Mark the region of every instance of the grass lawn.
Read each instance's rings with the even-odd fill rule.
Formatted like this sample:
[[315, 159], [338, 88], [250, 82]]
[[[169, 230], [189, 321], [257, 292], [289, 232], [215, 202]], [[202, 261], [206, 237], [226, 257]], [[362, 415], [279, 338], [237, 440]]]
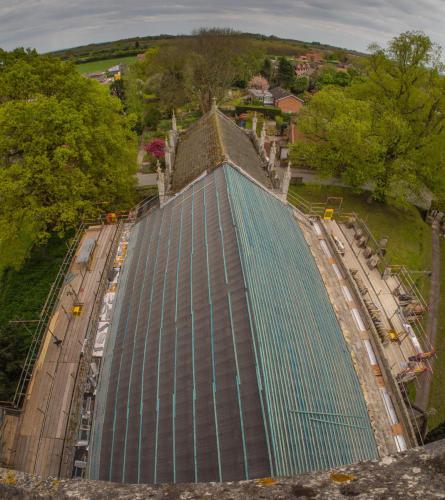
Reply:
[[106, 71], [107, 69], [120, 63], [130, 63], [136, 60], [138, 58], [135, 56], [128, 56], [126, 57], [116, 58], [94, 61], [85, 63], [77, 64], [76, 67], [79, 72], [83, 74], [88, 73]]
[[385, 236], [389, 238], [387, 253], [392, 264], [402, 264], [411, 270], [429, 270], [431, 265], [431, 227], [424, 222], [418, 210], [411, 206], [404, 210], [375, 202], [370, 204], [366, 201], [368, 194], [356, 194], [350, 189], [333, 186], [308, 185], [290, 185], [290, 193], [295, 192], [310, 202], [325, 202], [328, 196], [344, 197], [342, 207], [344, 212], [356, 212], [366, 223], [377, 239]]
[[[412, 206], [404, 210], [374, 202], [370, 204], [366, 203], [367, 194], [357, 194], [349, 189], [332, 186], [302, 185], [292, 186], [289, 191], [296, 193], [312, 203], [325, 202], [328, 196], [343, 196], [343, 212], [356, 212], [366, 223], [377, 239], [387, 235], [389, 239], [387, 253], [392, 264], [403, 264], [411, 270], [429, 270], [431, 266], [431, 228], [422, 218], [418, 210]], [[439, 309], [438, 352], [438, 358], [435, 363], [433, 380], [430, 397], [430, 408], [434, 408], [437, 413], [429, 417], [429, 430], [445, 421], [445, 264], [445, 240], [441, 238], [441, 301]], [[426, 298], [428, 294], [429, 284], [429, 279], [417, 274], [418, 285]]]

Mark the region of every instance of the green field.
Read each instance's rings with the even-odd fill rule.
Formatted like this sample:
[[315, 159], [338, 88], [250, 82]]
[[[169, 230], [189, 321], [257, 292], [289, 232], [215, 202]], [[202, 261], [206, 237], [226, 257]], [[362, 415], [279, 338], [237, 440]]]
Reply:
[[127, 57], [115, 58], [96, 61], [85, 63], [75, 65], [77, 69], [81, 74], [88, 73], [106, 71], [107, 69], [120, 63], [130, 64], [138, 58], [135, 56], [129, 56]]
[[[387, 254], [392, 264], [403, 264], [411, 270], [429, 270], [431, 266], [432, 251], [431, 228], [422, 218], [418, 210], [411, 206], [404, 210], [375, 202], [369, 204], [366, 200], [369, 194], [357, 194], [348, 189], [331, 186], [306, 185], [290, 186], [289, 194], [296, 193], [312, 203], [320, 203], [325, 202], [328, 196], [334, 196], [343, 197], [343, 212], [356, 212], [366, 223], [377, 239], [387, 235], [389, 239]], [[430, 409], [435, 409], [435, 414], [430, 415], [428, 422], [429, 430], [445, 421], [445, 397], [444, 393], [445, 379], [445, 243], [442, 238], [441, 245], [441, 300], [439, 308], [438, 347], [438, 357], [435, 363], [433, 379], [430, 396]], [[417, 281], [421, 290], [427, 297], [429, 288], [429, 279], [418, 274]]]

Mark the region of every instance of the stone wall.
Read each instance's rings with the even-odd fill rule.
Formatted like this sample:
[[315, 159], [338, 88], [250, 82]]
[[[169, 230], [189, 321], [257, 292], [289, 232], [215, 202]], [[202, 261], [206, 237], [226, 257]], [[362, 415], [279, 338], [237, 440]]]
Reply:
[[369, 500], [404, 499], [420, 499], [424, 500], [445, 498], [445, 439], [429, 445], [378, 460], [361, 463], [341, 468], [334, 471], [317, 472], [289, 478], [267, 478], [256, 480], [228, 483], [207, 483], [172, 485], [125, 485], [95, 481], [45, 479], [12, 470], [0, 469], [0, 499], [64, 499], [69, 498], [92, 499], [108, 499], [123, 498], [131, 500], [144, 499], [184, 500], [188, 499], [207, 500], [288, 499], [304, 498], [313, 499], [344, 499], [350, 497]]

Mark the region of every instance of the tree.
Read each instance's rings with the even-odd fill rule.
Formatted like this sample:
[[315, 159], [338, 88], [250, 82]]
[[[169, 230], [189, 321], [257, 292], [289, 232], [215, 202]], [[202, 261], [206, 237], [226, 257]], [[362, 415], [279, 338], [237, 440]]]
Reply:
[[310, 166], [318, 170], [323, 176], [341, 176], [349, 185], [360, 186], [377, 173], [381, 167], [380, 156], [382, 151], [380, 143], [373, 133], [372, 107], [369, 103], [348, 97], [342, 89], [330, 87], [314, 95], [309, 104], [304, 107], [299, 116], [299, 128], [305, 135], [307, 140], [294, 146], [291, 156], [294, 164]]
[[439, 51], [424, 34], [417, 32], [407, 32], [392, 40], [386, 50], [376, 46], [372, 46], [372, 53], [367, 62], [365, 76], [354, 80], [351, 86], [343, 88], [326, 87], [314, 97], [300, 116], [300, 128], [306, 135], [306, 141], [295, 146], [292, 155], [295, 162], [313, 166], [326, 174], [342, 175], [350, 183], [357, 186], [366, 181], [372, 181], [375, 187], [374, 196], [383, 201], [389, 198], [405, 204], [408, 193], [418, 192], [426, 185], [440, 198], [444, 197], [445, 155], [445, 82], [440, 73], [442, 68], [439, 57]]
[[[252, 76], [252, 69], [259, 70], [257, 66], [261, 59], [247, 38], [232, 30], [224, 28], [212, 28], [210, 29], [200, 29], [183, 45], [189, 56], [191, 75], [191, 83], [190, 87], [199, 101], [201, 110], [206, 113], [211, 107], [213, 98], [220, 99], [224, 97], [226, 91], [235, 80], [247, 80]], [[253, 58], [255, 68], [248, 62]]]
[[274, 79], [274, 70], [271, 59], [269, 58], [265, 58], [264, 61], [261, 71], [261, 73], [267, 81], [272, 82]]
[[244, 88], [251, 77], [260, 71], [264, 56], [263, 52], [246, 37], [229, 29], [200, 29], [190, 37], [170, 40], [155, 49], [149, 49], [145, 54], [144, 60], [131, 65], [130, 71], [126, 75], [126, 107], [130, 110], [138, 113], [141, 123], [143, 120], [145, 104], [144, 94], [155, 94], [159, 100], [161, 111], [165, 114], [176, 108], [189, 104], [198, 104], [203, 113], [210, 109], [213, 98], [222, 99], [229, 88], [234, 85]]
[[163, 158], [165, 155], [165, 141], [161, 139], [154, 139], [149, 143], [144, 146], [145, 151], [149, 152], [150, 153], [157, 159]]
[[351, 84], [352, 80], [352, 74], [348, 72], [339, 71], [334, 67], [324, 67], [317, 73], [315, 81], [315, 88], [319, 90], [329, 85], [336, 85], [341, 87], [345, 87]]
[[308, 90], [309, 86], [309, 78], [306, 76], [303, 76], [296, 78], [293, 85], [291, 90], [295, 93], [300, 94]]
[[110, 85], [110, 94], [120, 99], [121, 102], [125, 102], [125, 95], [124, 84], [123, 80], [120, 78], [118, 79], [113, 81]]
[[288, 59], [284, 57], [280, 57], [278, 66], [277, 75], [277, 81], [279, 85], [287, 89], [289, 89], [294, 85], [296, 77], [295, 76], [295, 71], [293, 66]]
[[0, 273], [7, 267], [19, 268], [35, 245], [44, 244], [53, 232], [62, 235], [70, 228], [76, 226], [83, 216], [93, 216], [103, 210], [103, 201], [111, 208], [126, 207], [132, 202], [135, 167], [135, 139], [131, 131], [132, 118], [123, 114], [120, 101], [108, 94], [108, 89], [81, 76], [72, 64], [64, 63], [49, 57], [21, 53], [0, 68]]
[[269, 89], [269, 85], [268, 81], [262, 76], [260, 75], [256, 75], [250, 80], [249, 84], [250, 88], [259, 89], [257, 90], [263, 91], [263, 92], [268, 90]]

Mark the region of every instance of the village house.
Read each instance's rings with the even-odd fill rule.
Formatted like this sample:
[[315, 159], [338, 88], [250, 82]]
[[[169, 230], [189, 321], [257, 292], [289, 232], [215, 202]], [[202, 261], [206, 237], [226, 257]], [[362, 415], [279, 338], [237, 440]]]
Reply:
[[88, 73], [84, 74], [85, 77], [91, 79], [95, 80], [102, 84], [104, 84], [108, 83], [109, 80], [105, 72], [90, 72], [92, 73]]
[[251, 101], [253, 100], [257, 100], [262, 102], [262, 104], [267, 105], [273, 105], [274, 103], [274, 99], [270, 91], [266, 90], [262, 90], [253, 88], [249, 88], [248, 91], [249, 97]]
[[116, 65], [111, 67], [107, 69], [107, 74], [111, 76], [113, 76], [121, 72], [121, 65], [119, 64]]
[[286, 113], [298, 113], [304, 104], [303, 100], [294, 95], [290, 92], [281, 88], [282, 87], [277, 87], [270, 90], [274, 100], [274, 105], [279, 108]]
[[298, 59], [303, 62], [310, 62], [321, 63], [324, 61], [324, 57], [322, 53], [313, 51], [311, 51], [299, 57]]
[[297, 64], [295, 67], [295, 73], [297, 77], [306, 76], [307, 76], [313, 73], [313, 68], [307, 63], [300, 63], [302, 64]]

